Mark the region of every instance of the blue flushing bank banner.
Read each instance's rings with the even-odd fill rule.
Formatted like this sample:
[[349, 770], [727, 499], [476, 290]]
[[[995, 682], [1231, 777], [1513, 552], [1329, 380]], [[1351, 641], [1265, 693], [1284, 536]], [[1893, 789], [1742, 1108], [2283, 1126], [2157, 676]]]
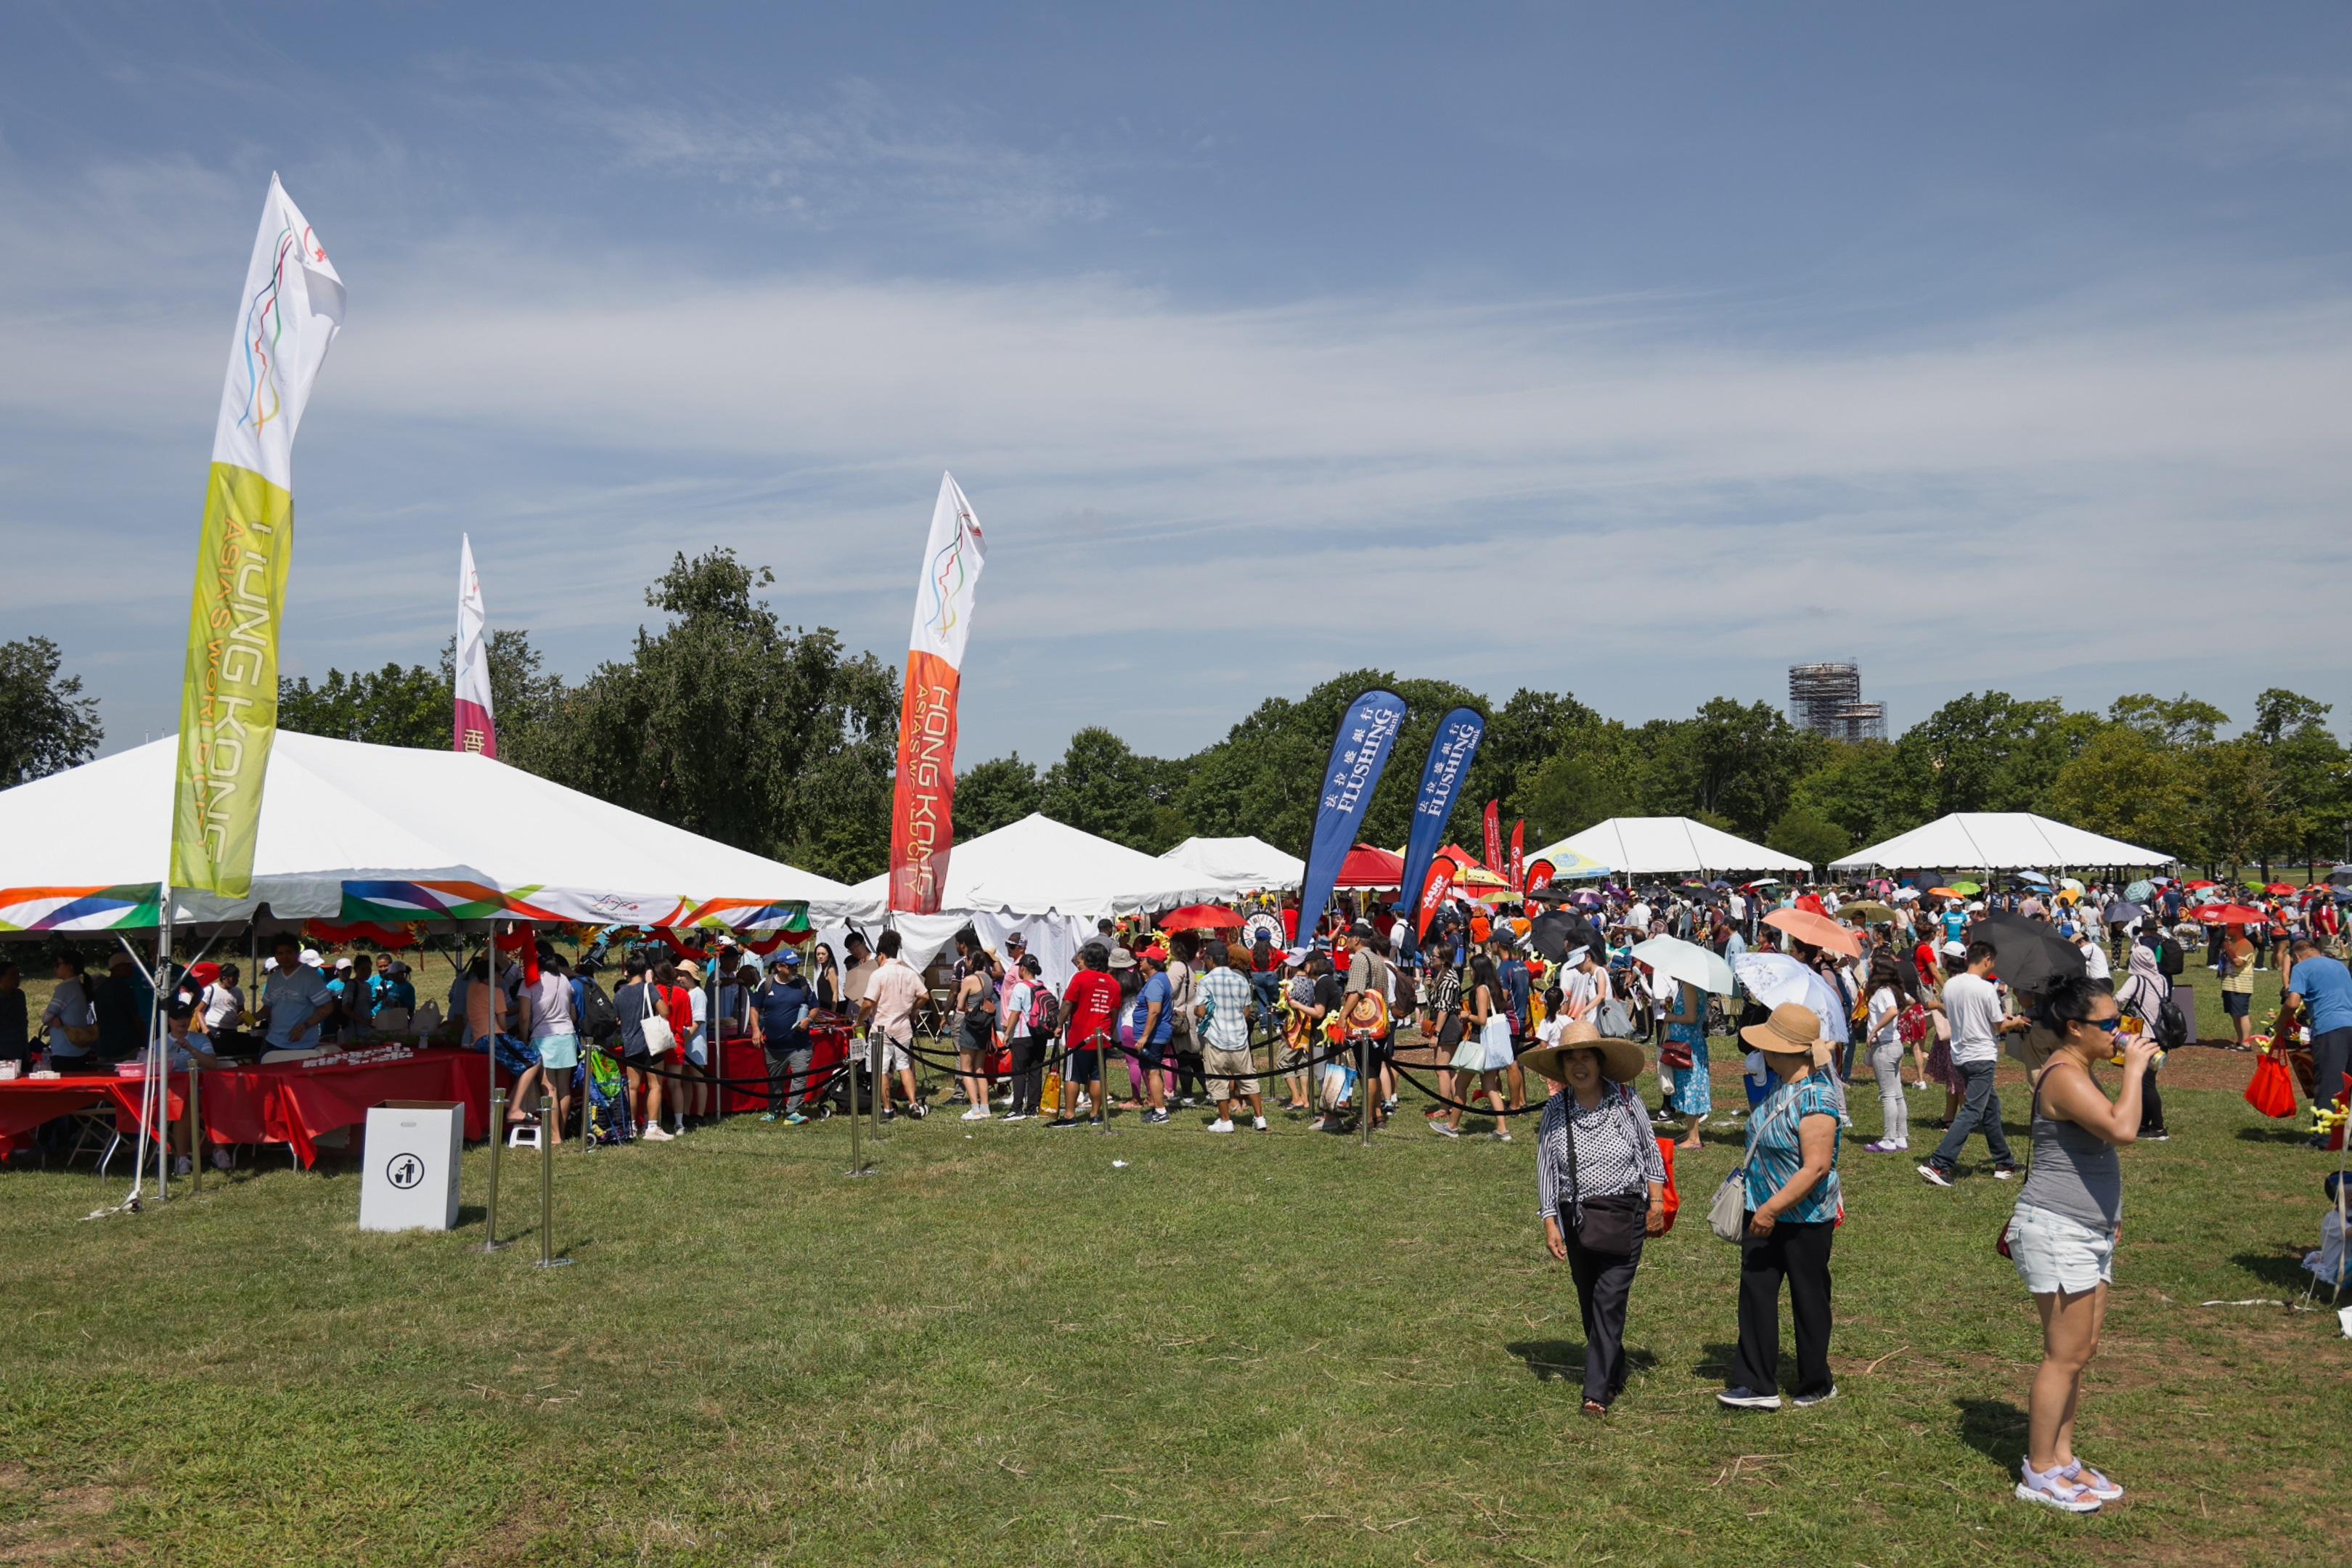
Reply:
[[1407, 916], [1417, 909], [1427, 876], [1444, 839], [1457, 797], [1483, 737], [1484, 717], [1469, 707], [1456, 707], [1444, 715], [1431, 742], [1405, 854], [1399, 909]]
[[1339, 728], [1320, 783], [1319, 804], [1305, 868], [1297, 941], [1302, 945], [1308, 943], [1329, 900], [1340, 867], [1357, 840], [1374, 789], [1384, 770], [1408, 710], [1404, 700], [1391, 691], [1374, 689], [1353, 700]]

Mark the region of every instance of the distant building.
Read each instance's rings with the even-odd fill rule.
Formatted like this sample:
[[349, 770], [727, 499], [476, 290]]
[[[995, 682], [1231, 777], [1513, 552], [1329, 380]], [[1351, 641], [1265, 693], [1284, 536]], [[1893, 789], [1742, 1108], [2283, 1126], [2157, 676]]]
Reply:
[[1800, 728], [1832, 739], [1851, 742], [1886, 739], [1886, 716], [1884, 703], [1864, 700], [1858, 663], [1849, 661], [1801, 664], [1790, 668], [1790, 711], [1792, 721]]

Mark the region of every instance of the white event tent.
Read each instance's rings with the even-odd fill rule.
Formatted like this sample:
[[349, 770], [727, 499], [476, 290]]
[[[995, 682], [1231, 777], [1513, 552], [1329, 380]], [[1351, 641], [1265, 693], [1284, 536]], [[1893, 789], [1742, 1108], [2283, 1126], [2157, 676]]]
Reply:
[[1303, 882], [1304, 864], [1300, 858], [1286, 853], [1255, 837], [1207, 838], [1195, 837], [1188, 839], [1158, 858], [1162, 863], [1185, 873], [1197, 873], [1240, 892], [1297, 889]]
[[1807, 873], [1811, 869], [1803, 860], [1740, 838], [1686, 817], [1625, 817], [1610, 819], [1526, 856], [1528, 863], [1570, 852], [1611, 868], [1617, 876], [1635, 878], [1708, 872], [1760, 871]]
[[2034, 868], [2151, 867], [2171, 863], [2173, 856], [2103, 836], [2030, 813], [1954, 813], [1833, 862], [1832, 869], [2017, 869]]
[[[475, 753], [381, 746], [280, 731], [271, 747], [250, 895], [240, 900], [175, 889], [174, 925], [244, 921], [263, 903], [278, 920], [470, 921], [494, 919], [772, 928], [797, 921], [838, 918], [858, 902], [847, 886], [648, 818]], [[178, 740], [171, 736], [0, 793], [0, 934], [152, 928], [167, 868]]]
[[[969, 923], [992, 950], [1000, 950], [1005, 937], [1019, 931], [1040, 963], [1045, 979], [1058, 989], [1074, 971], [1076, 952], [1098, 921], [1233, 897], [1232, 886], [1034, 813], [1017, 822], [953, 847], [938, 915], [888, 914], [889, 923], [900, 931], [905, 960], [921, 969]], [[879, 920], [886, 915], [889, 880], [887, 872], [853, 886], [862, 919]]]

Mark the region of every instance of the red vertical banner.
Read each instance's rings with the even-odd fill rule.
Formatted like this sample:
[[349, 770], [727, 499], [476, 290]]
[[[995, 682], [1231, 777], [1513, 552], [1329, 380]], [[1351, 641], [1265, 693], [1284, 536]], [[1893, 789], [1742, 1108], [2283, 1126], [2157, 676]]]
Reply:
[[1484, 813], [1484, 853], [1486, 868], [1499, 875], [1504, 872], [1505, 867], [1499, 823], [1498, 802], [1491, 800], [1486, 805]]
[[938, 913], [952, 842], [953, 770], [960, 672], [929, 652], [910, 651], [903, 695], [892, 828], [890, 909], [908, 913]]
[[1547, 886], [1554, 878], [1556, 868], [1549, 858], [1538, 858], [1526, 868], [1527, 883], [1521, 891], [1531, 894], [1538, 889]]
[[1524, 854], [1525, 823], [1523, 818], [1515, 821], [1510, 839], [1507, 881], [1511, 891], [1516, 894], [1524, 894], [1526, 888], [1524, 878], [1525, 869]]
[[1457, 863], [1449, 858], [1440, 858], [1433, 862], [1427, 875], [1418, 900], [1416, 932], [1416, 940], [1425, 936], [1432, 920], [1454, 882], [1459, 868]]
[[984, 555], [982, 531], [965, 497], [950, 475], [944, 474], [923, 559], [904, 684], [892, 826], [889, 909], [903, 913], [934, 913], [940, 910], [953, 842], [952, 806], [960, 673]]

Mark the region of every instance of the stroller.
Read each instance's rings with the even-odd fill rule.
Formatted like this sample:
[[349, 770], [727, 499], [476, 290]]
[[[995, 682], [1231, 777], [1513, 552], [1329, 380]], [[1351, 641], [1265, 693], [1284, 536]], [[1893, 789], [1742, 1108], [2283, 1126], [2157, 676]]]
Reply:
[[583, 1095], [587, 1116], [586, 1144], [591, 1147], [621, 1144], [635, 1138], [625, 1073], [618, 1058], [599, 1047], [583, 1050], [575, 1081], [575, 1091]]

